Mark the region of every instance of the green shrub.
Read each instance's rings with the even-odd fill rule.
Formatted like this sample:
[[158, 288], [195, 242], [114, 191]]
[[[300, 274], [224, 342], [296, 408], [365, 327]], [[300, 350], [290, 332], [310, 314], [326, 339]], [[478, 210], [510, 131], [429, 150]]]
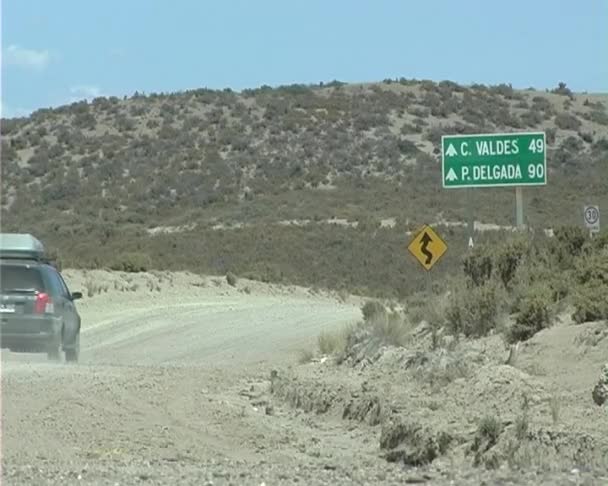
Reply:
[[480, 420], [471, 449], [474, 454], [474, 466], [484, 465], [489, 469], [497, 469], [500, 462], [498, 455], [494, 454], [491, 450], [498, 442], [498, 440], [503, 431], [503, 426], [500, 420], [494, 416], [486, 416]]
[[604, 109], [593, 109], [589, 114], [588, 116], [590, 121], [594, 122], [595, 123], [600, 124], [605, 126], [608, 125], [608, 115]]
[[605, 319], [608, 319], [608, 284], [601, 284], [597, 283], [578, 286], [573, 293], [572, 303], [575, 310], [572, 316], [573, 320], [577, 323], [581, 323]]
[[566, 83], [562, 82], [558, 82], [558, 87], [551, 90], [552, 93], [570, 97], [574, 96], [573, 95], [572, 91], [567, 87]]
[[463, 270], [465, 274], [475, 286], [479, 286], [483, 285], [489, 281], [492, 275], [493, 263], [491, 256], [483, 252], [475, 252], [465, 256], [463, 259]]
[[576, 226], [562, 226], [555, 229], [554, 232], [555, 244], [556, 248], [554, 248], [557, 259], [563, 265], [561, 266], [571, 267], [576, 257], [580, 255], [587, 240], [588, 239], [584, 229]]
[[407, 344], [409, 336], [410, 327], [409, 322], [405, 317], [395, 313], [390, 314], [385, 313], [382, 315], [378, 315], [370, 320], [368, 323], [371, 327], [372, 336], [379, 340], [383, 345], [387, 345], [401, 347]]
[[500, 310], [498, 302], [498, 292], [496, 284], [490, 281], [482, 285], [468, 289], [461, 289], [452, 295], [446, 309], [446, 324], [448, 331], [455, 335], [463, 334], [467, 337], [479, 337], [484, 336], [497, 327]]
[[529, 250], [528, 242], [522, 239], [516, 239], [505, 243], [500, 246], [496, 255], [496, 269], [499, 277], [505, 288], [509, 287], [515, 275], [520, 263]]
[[349, 326], [342, 329], [334, 331], [323, 331], [318, 337], [317, 342], [320, 353], [326, 355], [339, 354], [344, 352], [348, 341], [348, 337], [352, 330]]
[[494, 416], [487, 416], [480, 420], [477, 432], [477, 437], [483, 440], [487, 441], [490, 447], [496, 444], [500, 435], [502, 432], [502, 424], [499, 419]]
[[567, 113], [560, 113], [556, 115], [554, 120], [557, 127], [564, 130], [572, 130], [577, 131], [581, 125], [581, 121], [575, 116], [571, 114]]
[[306, 364], [312, 362], [314, 358], [314, 353], [312, 350], [306, 349], [300, 349], [298, 353], [298, 363], [301, 364]]
[[543, 118], [540, 112], [533, 109], [532, 110], [521, 113], [520, 117], [524, 125], [530, 127], [535, 127], [539, 125], [543, 120]]
[[237, 278], [232, 272], [228, 272], [226, 275], [226, 280], [229, 285], [234, 287], [237, 283]]
[[516, 276], [513, 281], [511, 289], [511, 294], [512, 312], [518, 312], [521, 307], [521, 303], [528, 296], [530, 287], [541, 285], [546, 286], [551, 304], [558, 304], [567, 298], [571, 290], [573, 283], [573, 271], [569, 269], [559, 270], [550, 262], [544, 261], [537, 261], [528, 263], [519, 267]]
[[581, 256], [575, 260], [574, 265], [575, 270], [574, 273], [576, 282], [580, 285], [588, 285], [601, 286], [608, 285], [608, 252], [596, 251], [588, 255]]
[[608, 319], [608, 249], [603, 247], [604, 242], [600, 237], [590, 244], [590, 253], [579, 256], [574, 262], [574, 288], [572, 298], [572, 303], [574, 307], [573, 320], [578, 323], [603, 319]]
[[520, 341], [525, 341], [541, 330], [550, 326], [552, 317], [551, 312], [551, 289], [546, 285], [537, 285], [529, 289], [526, 295], [519, 304], [519, 308], [516, 316], [515, 323], [507, 330], [507, 340], [512, 343]]
[[386, 315], [386, 310], [384, 306], [380, 302], [376, 301], [367, 301], [362, 308], [362, 312], [364, 320], [368, 322], [374, 319], [382, 317]]
[[148, 271], [150, 267], [150, 259], [148, 255], [140, 253], [126, 253], [116, 257], [114, 261], [110, 266], [110, 269], [117, 271], [131, 272], [135, 273]]

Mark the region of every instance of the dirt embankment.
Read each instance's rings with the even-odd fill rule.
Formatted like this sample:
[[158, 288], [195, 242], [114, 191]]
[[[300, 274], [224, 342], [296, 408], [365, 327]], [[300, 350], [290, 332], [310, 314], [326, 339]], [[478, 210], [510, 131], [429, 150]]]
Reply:
[[373, 428], [379, 454], [388, 461], [416, 471], [436, 481], [454, 479], [460, 484], [473, 484], [502, 475], [519, 484], [568, 484], [585, 479], [590, 484], [600, 484], [608, 480], [608, 409], [596, 406], [592, 398], [592, 391], [608, 354], [608, 329], [604, 321], [576, 326], [565, 322], [542, 332], [520, 347], [515, 363], [506, 364], [509, 353], [500, 338], [494, 337], [433, 348], [429, 337], [422, 333], [405, 348], [355, 346], [355, 352], [348, 348], [339, 365], [329, 359], [313, 362], [294, 371], [277, 372], [271, 387], [272, 394], [286, 404], [309, 413], [325, 415], [354, 424], [364, 424]]

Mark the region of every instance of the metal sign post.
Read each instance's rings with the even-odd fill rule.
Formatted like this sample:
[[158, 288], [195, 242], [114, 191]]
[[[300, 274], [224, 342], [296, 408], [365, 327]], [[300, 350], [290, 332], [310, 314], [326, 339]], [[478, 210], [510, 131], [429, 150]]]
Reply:
[[524, 225], [524, 217], [523, 194], [523, 188], [520, 186], [515, 187], [516, 211], [516, 225], [517, 229], [523, 229]]

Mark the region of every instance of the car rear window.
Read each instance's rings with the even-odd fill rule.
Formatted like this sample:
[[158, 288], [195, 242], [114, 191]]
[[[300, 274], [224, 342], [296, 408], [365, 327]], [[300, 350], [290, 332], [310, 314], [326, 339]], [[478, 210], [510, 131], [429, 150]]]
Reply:
[[40, 269], [32, 267], [2, 264], [0, 267], [0, 287], [2, 292], [5, 292], [13, 290], [22, 290], [31, 289], [43, 291], [44, 290], [44, 286]]

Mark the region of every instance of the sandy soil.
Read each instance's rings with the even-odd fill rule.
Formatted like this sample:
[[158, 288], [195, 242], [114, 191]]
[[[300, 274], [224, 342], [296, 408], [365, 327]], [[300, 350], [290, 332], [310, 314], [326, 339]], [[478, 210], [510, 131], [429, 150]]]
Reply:
[[[338, 365], [327, 359], [298, 364], [299, 350], [313, 348], [319, 332], [359, 321], [359, 299], [243, 281], [232, 287], [224, 279], [165, 273], [134, 274], [64, 271], [72, 290], [84, 290], [85, 297], [78, 306], [83, 318], [81, 362], [76, 365], [47, 363], [45, 356], [2, 352], [2, 484], [79, 484], [102, 485], [153, 484], [268, 484], [482, 484], [546, 484], [606, 484], [601, 457], [607, 457], [608, 414], [590, 403], [590, 389], [608, 350], [604, 323], [573, 327], [565, 324], [537, 337], [523, 350], [518, 368], [501, 365], [503, 350], [495, 340], [480, 343], [468, 350], [477, 366], [469, 376], [442, 386], [430, 385], [423, 365], [413, 375], [403, 350], [382, 349], [374, 360]], [[580, 440], [587, 444], [586, 457], [599, 457], [595, 471], [556, 455], [559, 465], [539, 476], [534, 468], [516, 473], [503, 467], [493, 471], [474, 467], [463, 452], [482, 413], [494, 411], [507, 423], [518, 415], [521, 390], [531, 393], [531, 435], [558, 430], [565, 450], [577, 450]], [[388, 447], [382, 441], [405, 416], [414, 419], [432, 434], [447, 430], [459, 445], [430, 465], [413, 466], [400, 459], [402, 437]], [[558, 425], [552, 426], [548, 405], [557, 392], [562, 405]]]

